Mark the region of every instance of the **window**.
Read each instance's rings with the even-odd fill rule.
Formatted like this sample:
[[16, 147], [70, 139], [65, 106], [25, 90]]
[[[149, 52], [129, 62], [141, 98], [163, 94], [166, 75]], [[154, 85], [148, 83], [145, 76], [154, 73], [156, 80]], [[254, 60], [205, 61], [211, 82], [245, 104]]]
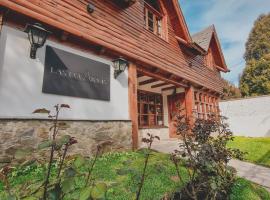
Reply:
[[164, 125], [163, 106], [162, 95], [160, 94], [152, 93], [144, 91], [138, 91], [138, 118], [139, 126], [142, 127], [151, 127], [162, 126]]
[[213, 114], [219, 114], [218, 99], [219, 98], [215, 98], [217, 97], [207, 95], [207, 94], [195, 92], [195, 96], [194, 94], [195, 100], [195, 107], [196, 117], [202, 119], [207, 119]]
[[163, 30], [162, 23], [162, 14], [161, 14], [159, 5], [157, 1], [158, 0], [145, 0], [144, 18], [144, 24], [146, 29], [152, 32], [160, 37], [162, 37], [162, 28]]

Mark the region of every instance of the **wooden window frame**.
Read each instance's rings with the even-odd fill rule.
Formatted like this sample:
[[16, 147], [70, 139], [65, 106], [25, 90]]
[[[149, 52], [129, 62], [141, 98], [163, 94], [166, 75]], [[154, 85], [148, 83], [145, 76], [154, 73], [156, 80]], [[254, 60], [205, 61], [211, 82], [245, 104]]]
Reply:
[[[161, 38], [166, 40], [165, 33], [166, 26], [165, 25], [165, 15], [162, 13], [158, 11], [146, 2], [144, 2], [144, 25], [145, 29]], [[150, 12], [153, 16], [153, 30], [150, 30], [149, 21], [149, 14]]]
[[[142, 90], [138, 90], [137, 98], [138, 102], [138, 120], [139, 128], [159, 128], [164, 127], [164, 109], [163, 98], [162, 94], [146, 91]], [[149, 114], [149, 105], [154, 106], [154, 114]], [[155, 96], [155, 102], [153, 103], [150, 102], [149, 97], [151, 96]], [[141, 112], [143, 111], [142, 107], [143, 109], [142, 105], [147, 105], [147, 113]], [[147, 116], [147, 123], [146, 125], [142, 122], [143, 120], [141, 119], [145, 116]], [[147, 96], [147, 100], [145, 101], [141, 101], [141, 97], [142, 95], [146, 95]], [[154, 117], [155, 122], [153, 123], [150, 122], [150, 116], [153, 117]], [[162, 124], [160, 125], [158, 122], [158, 117], [161, 117]], [[160, 99], [160, 104], [157, 104], [157, 97], [161, 98]], [[157, 111], [157, 107], [160, 107], [161, 110], [159, 114]]]
[[194, 93], [195, 99], [195, 117], [198, 118], [208, 120], [211, 114], [219, 115], [220, 112], [218, 104], [218, 98], [212, 95], [207, 94], [207, 93], [197, 91]]

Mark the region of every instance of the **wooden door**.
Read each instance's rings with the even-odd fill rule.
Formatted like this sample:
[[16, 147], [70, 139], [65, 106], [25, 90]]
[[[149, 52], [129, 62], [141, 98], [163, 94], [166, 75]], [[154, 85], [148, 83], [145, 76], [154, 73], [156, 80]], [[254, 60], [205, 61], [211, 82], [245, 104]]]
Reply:
[[177, 94], [168, 96], [168, 107], [169, 121], [168, 119], [169, 125], [169, 134], [170, 138], [175, 138], [179, 137], [176, 133], [176, 123], [177, 118], [176, 117], [178, 113], [179, 115], [179, 105], [181, 110], [182, 109], [185, 108], [185, 93], [179, 93], [181, 94]]

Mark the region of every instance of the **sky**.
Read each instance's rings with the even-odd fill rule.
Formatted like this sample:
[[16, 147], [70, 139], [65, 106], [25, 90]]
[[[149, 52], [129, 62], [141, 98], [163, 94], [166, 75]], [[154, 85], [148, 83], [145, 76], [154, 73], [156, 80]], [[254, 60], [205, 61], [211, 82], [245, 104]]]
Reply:
[[191, 35], [214, 23], [222, 46], [226, 62], [231, 71], [231, 72], [223, 75], [223, 77], [236, 85], [239, 83], [239, 77], [245, 66], [245, 62], [243, 58], [245, 50], [245, 44], [248, 38], [250, 30], [252, 29], [254, 22], [260, 14], [266, 13], [270, 13], [270, 0], [179, 0], [182, 9]]

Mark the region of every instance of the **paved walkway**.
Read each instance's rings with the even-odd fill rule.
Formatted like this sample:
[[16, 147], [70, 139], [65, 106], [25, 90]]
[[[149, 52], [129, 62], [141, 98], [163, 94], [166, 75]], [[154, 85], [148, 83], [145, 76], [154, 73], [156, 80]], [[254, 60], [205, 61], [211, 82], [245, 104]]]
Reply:
[[[270, 168], [268, 168], [257, 165], [250, 163], [237, 160], [231, 160], [229, 164], [230, 166], [234, 167], [237, 171], [237, 175], [241, 177], [245, 178], [253, 182], [263, 186], [270, 192]], [[177, 140], [168, 140], [164, 141], [155, 141], [152, 146], [155, 150], [165, 153], [170, 153], [174, 152], [175, 149], [178, 149], [178, 145], [179, 141]]]

